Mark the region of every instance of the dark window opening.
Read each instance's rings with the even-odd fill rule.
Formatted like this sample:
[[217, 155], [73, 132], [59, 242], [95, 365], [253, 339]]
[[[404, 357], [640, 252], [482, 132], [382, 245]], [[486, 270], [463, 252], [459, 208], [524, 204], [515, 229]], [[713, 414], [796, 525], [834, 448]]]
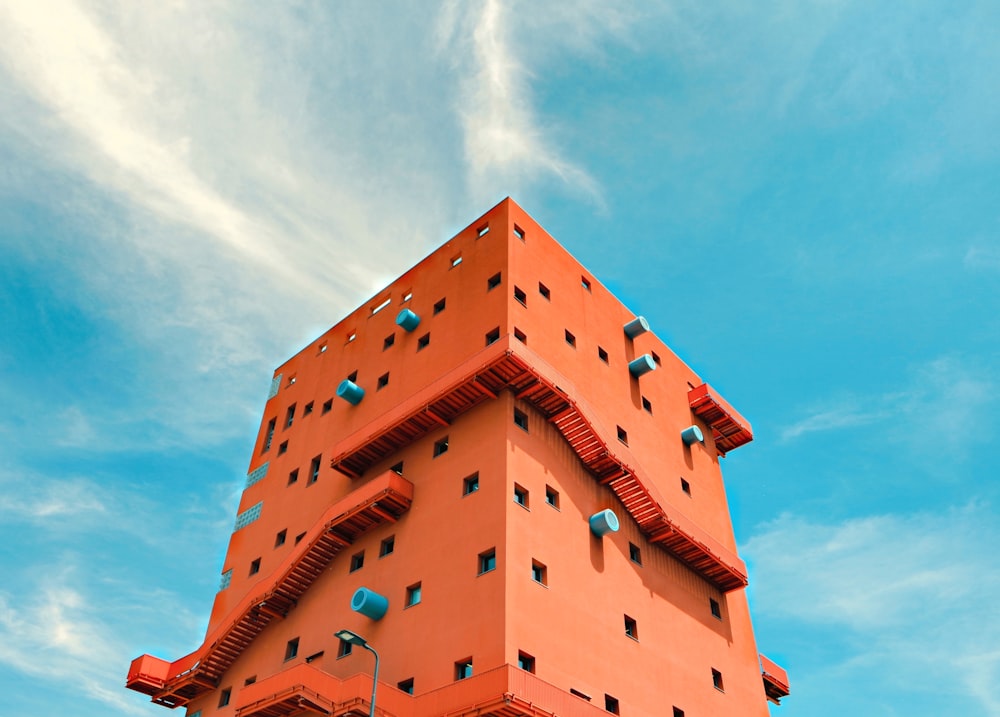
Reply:
[[629, 637], [638, 640], [638, 632], [636, 620], [627, 615], [624, 615], [624, 620], [625, 634]]
[[455, 681], [470, 678], [473, 674], [473, 665], [472, 658], [467, 658], [455, 662]]
[[592, 700], [591, 696], [578, 690], [574, 688], [570, 688], [569, 692], [575, 696], [579, 697], [586, 700], [588, 702]]
[[299, 471], [298, 469], [294, 469], [289, 473], [288, 480], [288, 485], [292, 485], [298, 481]]
[[433, 457], [437, 457], [447, 452], [449, 447], [449, 440], [447, 436], [439, 440], [434, 443], [433, 452]]
[[255, 683], [257, 679], [256, 675], [252, 675], [252, 676], [247, 677], [244, 682], [244, 686], [248, 686]]
[[351, 556], [350, 567], [349, 572], [354, 572], [362, 568], [364, 564], [364, 551], [362, 551]]
[[380, 376], [377, 380], [377, 390], [380, 390], [389, 384], [389, 374], [388, 372]]
[[417, 343], [417, 352], [425, 348], [429, 345], [430, 341], [430, 333], [428, 333], [418, 338]]
[[352, 653], [353, 648], [353, 644], [342, 639], [339, 640], [338, 651], [337, 655], [338, 659], [348, 656]]
[[279, 446], [278, 451], [278, 455], [282, 455], [286, 453], [288, 448], [288, 441], [283, 441]]
[[494, 570], [496, 567], [496, 553], [495, 549], [491, 549], [478, 555], [478, 573], [481, 574]]
[[479, 491], [479, 476], [478, 472], [466, 477], [463, 481], [463, 496]]
[[248, 574], [251, 576], [259, 573], [261, 565], [261, 558], [257, 558], [251, 561], [249, 572]]
[[296, 408], [296, 404], [292, 404], [292, 405], [288, 407], [286, 415], [285, 428], [286, 429], [292, 426], [294, 419]]
[[386, 337], [383, 342], [383, 351], [393, 346], [395, 342], [395, 334], [393, 333]]
[[514, 329], [514, 338], [524, 344], [528, 343], [527, 342], [527, 338], [525, 333], [516, 327]]
[[526, 672], [533, 673], [535, 672], [535, 658], [525, 652], [519, 651], [518, 654], [518, 667]]
[[559, 507], [559, 492], [546, 484], [545, 495], [545, 499], [546, 503], [555, 508]]
[[384, 557], [394, 553], [394, 536], [389, 536], [381, 541], [380, 547], [379, 558]]
[[294, 542], [295, 545], [299, 544], [304, 538], [306, 536], [306, 532], [302, 532], [295, 537]]
[[405, 606], [407, 607], [415, 605], [420, 603], [422, 598], [422, 584], [418, 582], [406, 588], [406, 597]]
[[661, 360], [658, 354], [654, 352], [651, 352], [651, 355], [654, 361], [657, 366], [661, 365]]
[[542, 585], [547, 585], [547, 567], [543, 564], [535, 560], [532, 560], [531, 572], [532, 580]]
[[279, 547], [285, 544], [287, 537], [287, 529], [279, 531], [276, 535], [274, 547]]
[[488, 291], [492, 290], [501, 284], [501, 274], [502, 273], [498, 272], [487, 280]]
[[332, 410], [333, 400], [329, 399], [329, 400], [325, 401], [322, 407], [322, 414], [325, 414]]
[[620, 714], [619, 704], [619, 700], [612, 696], [605, 694], [605, 708], [609, 713], [616, 714]]
[[628, 444], [628, 436], [627, 431], [620, 426], [617, 426], [617, 437], [620, 442], [627, 446]]
[[403, 476], [404, 463], [405, 462], [401, 461], [390, 467], [390, 470], [398, 475]]
[[447, 299], [443, 298], [434, 304], [433, 309], [433, 314], [437, 314], [441, 312], [445, 309], [446, 305], [446, 300]]
[[304, 660], [307, 664], [315, 661], [324, 656], [325, 651], [320, 651], [307, 656]]
[[518, 484], [514, 484], [514, 502], [524, 507], [528, 507], [529, 494], [527, 490]]
[[719, 602], [713, 598], [710, 598], [710, 609], [711, 613], [715, 618], [722, 619], [721, 606]]
[[229, 686], [220, 692], [218, 707], [224, 707], [230, 704], [232, 690]]
[[514, 424], [525, 431], [528, 431], [528, 417], [527, 413], [516, 408], [514, 410]]
[[488, 346], [500, 340], [500, 330], [498, 326], [485, 335], [485, 345]]
[[586, 276], [581, 276], [581, 283], [582, 287], [588, 291], [592, 290], [591, 289], [591, 282]]
[[714, 687], [720, 691], [724, 691], [724, 686], [723, 677], [721, 672], [713, 668], [712, 671], [712, 678]]
[[356, 382], [358, 377], [358, 371], [354, 370], [346, 377], [347, 379], [348, 380], [352, 382]]
[[311, 461], [310, 469], [309, 484], [317, 482], [320, 475], [321, 463], [321, 455], [316, 455]]
[[652, 414], [652, 403], [647, 398], [643, 396], [641, 400], [642, 400], [642, 409], [651, 414]]
[[402, 691], [413, 696], [414, 692], [414, 678], [408, 678], [397, 683], [397, 688]]
[[691, 495], [691, 487], [689, 482], [685, 478], [680, 478], [681, 488], [684, 493]]
[[271, 418], [268, 423], [265, 440], [261, 452], [263, 453], [269, 450], [272, 442], [276, 426], [276, 418]]
[[629, 552], [630, 560], [638, 565], [642, 565], [641, 551], [640, 547], [630, 542], [629, 545]]
[[608, 353], [604, 348], [599, 346], [598, 349], [598, 355], [600, 360], [606, 363], [609, 363], [609, 357]]
[[524, 306], [526, 306], [526, 294], [523, 290], [516, 286], [514, 288], [514, 299]]
[[304, 406], [303, 415], [304, 416], [310, 415], [314, 409], [314, 403], [315, 402], [311, 401]]
[[569, 331], [565, 329], [565, 340], [568, 345], [575, 347], [576, 345], [576, 337]]
[[294, 658], [298, 655], [299, 645], [299, 638], [297, 637], [288, 641], [286, 645], [285, 658], [286, 661]]
[[684, 711], [676, 707], [673, 707], [673, 710], [672, 717], [685, 717], [685, 715]]
[[538, 290], [541, 296], [547, 300], [550, 300], [550, 289], [540, 282], [538, 286]]

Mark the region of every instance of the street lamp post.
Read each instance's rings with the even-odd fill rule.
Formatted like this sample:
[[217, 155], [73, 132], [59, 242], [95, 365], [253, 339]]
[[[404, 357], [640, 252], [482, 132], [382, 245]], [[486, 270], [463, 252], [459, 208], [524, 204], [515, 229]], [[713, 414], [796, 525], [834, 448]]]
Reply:
[[379, 654], [374, 648], [370, 646], [364, 638], [357, 634], [349, 630], [344, 629], [335, 633], [334, 636], [352, 645], [356, 645], [371, 652], [375, 658], [372, 690], [369, 717], [375, 717], [376, 695], [379, 667]]

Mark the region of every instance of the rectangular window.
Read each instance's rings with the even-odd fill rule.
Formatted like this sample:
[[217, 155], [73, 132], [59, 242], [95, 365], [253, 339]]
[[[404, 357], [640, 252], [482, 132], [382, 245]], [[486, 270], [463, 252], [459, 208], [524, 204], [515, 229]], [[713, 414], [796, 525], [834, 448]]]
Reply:
[[287, 529], [278, 532], [276, 535], [274, 547], [276, 548], [281, 546], [285, 544], [287, 537]]
[[491, 548], [491, 549], [479, 554], [478, 557], [478, 573], [481, 574], [494, 570], [496, 567], [496, 553], [495, 548]]
[[342, 639], [339, 640], [338, 651], [337, 655], [338, 659], [348, 656], [352, 654], [353, 644]]
[[661, 360], [659, 356], [656, 352], [651, 352], [651, 357], [653, 358], [654, 362], [657, 366], [661, 366]]
[[265, 439], [261, 453], [263, 453], [269, 450], [272, 442], [276, 426], [276, 418], [271, 418], [268, 423], [265, 435]]
[[448, 437], [447, 436], [439, 440], [434, 443], [433, 452], [433, 457], [437, 457], [447, 452], [449, 447]]
[[514, 484], [514, 502], [524, 507], [528, 507], [529, 494], [527, 490], [518, 484]]
[[463, 481], [463, 496], [479, 491], [479, 476], [478, 472], [466, 477]]
[[489, 224], [485, 224], [477, 228], [477, 238], [480, 238], [486, 235], [489, 231]]
[[297, 545], [303, 540], [306, 535], [306, 532], [302, 532], [296, 536], [294, 540], [294, 544]]
[[617, 426], [617, 437], [620, 442], [627, 446], [628, 444], [628, 438], [627, 431], [620, 426]]
[[256, 682], [257, 678], [255, 674], [251, 676], [246, 678], [244, 682], [244, 686], [248, 686]]
[[326, 352], [328, 347], [327, 342], [323, 341], [318, 347], [318, 353], [321, 354]]
[[406, 587], [406, 594], [405, 607], [413, 606], [420, 603], [422, 598], [422, 584], [419, 582]]
[[377, 380], [377, 390], [380, 390], [389, 384], [389, 374], [388, 372], [380, 376]]
[[523, 290], [516, 286], [514, 288], [514, 299], [524, 306], [526, 306], [526, 294]]
[[294, 469], [289, 473], [287, 485], [292, 485], [298, 481], [299, 471], [298, 469]]
[[455, 681], [470, 678], [473, 674], [473, 662], [471, 657], [455, 662]]
[[229, 705], [231, 699], [232, 687], [228, 687], [220, 691], [218, 707], [225, 707]]
[[569, 692], [575, 696], [579, 697], [589, 702], [592, 700], [591, 696], [585, 693], [574, 688], [570, 688]]
[[542, 283], [540, 281], [538, 285], [538, 290], [540, 295], [547, 300], [550, 300], [551, 297], [549, 288]]
[[356, 330], [352, 330], [347, 333], [346, 343], [350, 343], [356, 340], [357, 336]]
[[320, 475], [321, 461], [322, 460], [321, 455], [317, 455], [311, 460], [310, 469], [309, 484], [312, 484], [318, 481]]
[[585, 276], [581, 276], [581, 283], [582, 287], [588, 291], [592, 290], [591, 289], [591, 281]]
[[527, 432], [528, 430], [528, 417], [527, 413], [516, 408], [515, 407], [513, 416], [515, 425]]
[[630, 560], [638, 565], [642, 565], [641, 553], [641, 549], [636, 545], [630, 542], [629, 545], [629, 550]]
[[542, 585], [547, 585], [547, 567], [543, 564], [536, 560], [532, 560], [531, 571], [532, 580]]
[[395, 334], [393, 333], [386, 337], [383, 342], [383, 351], [393, 346], [395, 342]]
[[386, 308], [391, 304], [391, 297], [386, 297], [382, 302], [375, 306], [371, 310], [371, 315], [374, 315]]
[[599, 346], [598, 349], [598, 353], [599, 359], [605, 363], [609, 363], [609, 357], [608, 353], [604, 348]]
[[303, 416], [308, 416], [313, 412], [314, 408], [314, 403], [315, 402], [311, 401], [305, 405], [303, 412]]
[[526, 672], [533, 673], [535, 672], [535, 658], [532, 656], [522, 651], [518, 651], [518, 667]]
[[405, 303], [411, 300], [413, 295], [411, 291], [406, 291], [408, 292], [405, 292], [402, 298], [402, 302], [400, 303]]
[[485, 345], [488, 346], [500, 340], [500, 331], [499, 327], [497, 327], [487, 333], [485, 337]]
[[564, 335], [566, 343], [573, 347], [577, 346], [576, 345], [576, 338], [570, 331], [566, 330]]
[[285, 429], [290, 428], [293, 424], [296, 408], [296, 404], [292, 404], [292, 405], [288, 407], [286, 414]]
[[547, 504], [555, 508], [559, 509], [559, 492], [550, 486], [546, 485], [545, 494], [545, 499]]
[[676, 707], [673, 707], [673, 710], [672, 717], [685, 717], [685, 715], [684, 711]]
[[636, 620], [627, 615], [624, 616], [625, 635], [638, 641], [638, 632]]
[[519, 227], [516, 223], [513, 230], [515, 237], [523, 241], [525, 240], [525, 234], [524, 230]]
[[354, 370], [346, 377], [349, 381], [353, 382], [357, 382], [358, 375], [358, 371]]
[[251, 562], [249, 571], [248, 575], [251, 576], [259, 573], [261, 565], [261, 558], [258, 557]]
[[435, 315], [443, 311], [446, 307], [446, 300], [447, 299], [443, 298], [434, 304], [433, 309], [433, 314]]
[[299, 645], [299, 638], [297, 637], [290, 640], [286, 643], [285, 659], [286, 661], [294, 658], [298, 655]]
[[394, 536], [389, 536], [381, 541], [379, 555], [380, 558], [390, 555], [394, 552]]
[[288, 448], [288, 441], [284, 441], [279, 445], [278, 454], [278, 455], [282, 455], [286, 453]]
[[453, 268], [458, 267], [462, 263], [463, 259], [460, 253], [451, 259], [451, 267]]
[[491, 276], [487, 281], [487, 290], [489, 291], [497, 287], [501, 284], [501, 273], [499, 272]]
[[712, 673], [712, 678], [714, 687], [720, 691], [724, 691], [724, 686], [723, 677], [721, 672], [713, 668], [711, 671]]
[[325, 401], [322, 407], [322, 414], [325, 414], [332, 410], [333, 400], [329, 399], [329, 400]]
[[429, 345], [430, 341], [430, 333], [427, 333], [417, 339], [417, 352], [425, 348]]
[[609, 713], [616, 714], [620, 714], [619, 702], [616, 698], [609, 695], [605, 694], [605, 708]]
[[362, 568], [364, 564], [364, 551], [362, 551], [351, 556], [350, 567], [349, 572], [354, 572]]
[[401, 461], [390, 467], [390, 470], [398, 475], [403, 476], [404, 463], [405, 462]]
[[514, 327], [514, 338], [524, 344], [528, 343], [527, 342], [527, 338], [525, 333], [516, 327]]
[[680, 480], [681, 488], [684, 493], [691, 495], [691, 488], [690, 484], [687, 480], [682, 477]]
[[652, 414], [652, 403], [647, 398], [643, 396], [641, 400], [642, 400], [642, 409], [651, 414]]
[[397, 688], [402, 691], [413, 696], [414, 692], [414, 678], [408, 678], [397, 683]]
[[719, 602], [713, 598], [709, 598], [710, 605], [710, 609], [711, 613], [715, 618], [722, 619], [721, 606]]

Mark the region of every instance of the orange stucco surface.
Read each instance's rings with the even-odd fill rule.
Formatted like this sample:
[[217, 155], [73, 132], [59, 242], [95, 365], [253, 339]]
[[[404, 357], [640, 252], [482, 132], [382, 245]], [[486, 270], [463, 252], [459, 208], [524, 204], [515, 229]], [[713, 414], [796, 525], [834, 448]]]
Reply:
[[[484, 705], [482, 714], [589, 714], [616, 702], [621, 714], [767, 715], [765, 692], [744, 591], [745, 567], [739, 561], [712, 427], [693, 413], [688, 395], [705, 382], [650, 331], [630, 340], [621, 327], [636, 317], [509, 198], [475, 222], [275, 370], [277, 390], [266, 404], [248, 472], [257, 476], [241, 497], [240, 513], [260, 504], [260, 516], [233, 532], [222, 569], [232, 576], [216, 597], [205, 643], [181, 659], [138, 658], [128, 676], [129, 687], [200, 716], [366, 712], [372, 659], [363, 649], [339, 658], [335, 631], [346, 627], [364, 636], [381, 654], [380, 680], [390, 715], [431, 715]], [[389, 598], [386, 616], [374, 621], [351, 609], [352, 594], [362, 586]], [[622, 523], [619, 531], [598, 539], [588, 528], [589, 515], [611, 508]], [[354, 373], [366, 396], [356, 405], [335, 396], [338, 384]], [[557, 423], [556, 405], [586, 427], [585, 437], [599, 450], [584, 457], [580, 430]], [[642, 354], [655, 355], [658, 369], [635, 379], [627, 363]], [[419, 326], [409, 333], [394, 322], [404, 307], [420, 316]], [[701, 427], [705, 442], [686, 446], [679, 433], [691, 424]], [[471, 658], [473, 677], [456, 681], [455, 664]], [[480, 554], [495, 550], [495, 568], [480, 574]], [[533, 675], [520, 677], [519, 655], [533, 657]], [[744, 438], [750, 440], [749, 424], [726, 404]], [[420, 602], [406, 606], [407, 588], [420, 584]], [[478, 490], [466, 494], [465, 479], [478, 473]], [[296, 656], [286, 660], [288, 642], [298, 638]], [[635, 621], [634, 636], [625, 635], [625, 617]], [[394, 688], [412, 679], [413, 696]], [[611, 460], [617, 473], [594, 474]], [[527, 428], [514, 423], [515, 410], [527, 418]], [[363, 566], [352, 571], [352, 559], [363, 552]], [[725, 566], [725, 579], [712, 572], [712, 565]]]

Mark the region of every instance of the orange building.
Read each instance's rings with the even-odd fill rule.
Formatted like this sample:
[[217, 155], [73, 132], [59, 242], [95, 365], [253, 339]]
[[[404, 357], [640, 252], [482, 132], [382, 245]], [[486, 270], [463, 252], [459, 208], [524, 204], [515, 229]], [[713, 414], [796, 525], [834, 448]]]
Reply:
[[144, 654], [132, 662], [126, 686], [199, 717], [369, 714], [374, 656], [334, 634], [346, 627], [378, 651], [377, 713], [402, 717], [449, 715], [572, 715], [761, 716], [789, 690], [785, 671], [757, 654], [744, 589], [747, 570], [738, 555], [720, 469], [720, 457], [753, 439], [749, 424], [517, 205], [507, 198], [277, 369], [265, 409], [204, 643], [190, 655], [171, 662]]

